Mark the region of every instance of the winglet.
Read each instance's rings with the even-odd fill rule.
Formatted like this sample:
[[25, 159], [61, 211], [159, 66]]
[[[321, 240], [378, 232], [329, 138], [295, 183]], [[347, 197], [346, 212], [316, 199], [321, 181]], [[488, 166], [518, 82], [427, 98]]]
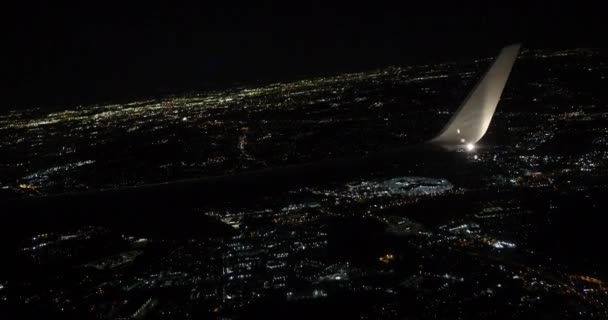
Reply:
[[429, 142], [447, 149], [455, 149], [465, 147], [470, 149], [477, 142], [483, 137], [487, 130], [513, 65], [518, 55], [521, 44], [517, 43], [503, 48], [498, 56], [485, 75], [473, 89], [445, 126], [436, 137]]

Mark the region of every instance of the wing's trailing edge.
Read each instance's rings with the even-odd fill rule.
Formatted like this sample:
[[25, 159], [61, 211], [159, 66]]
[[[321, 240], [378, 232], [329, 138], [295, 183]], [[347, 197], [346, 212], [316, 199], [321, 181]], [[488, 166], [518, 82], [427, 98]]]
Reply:
[[446, 149], [455, 149], [467, 146], [472, 146], [476, 143], [485, 135], [510, 73], [519, 52], [521, 44], [517, 43], [503, 48], [500, 53], [487, 72], [476, 85], [445, 126], [436, 137], [429, 141], [432, 144], [440, 146]]

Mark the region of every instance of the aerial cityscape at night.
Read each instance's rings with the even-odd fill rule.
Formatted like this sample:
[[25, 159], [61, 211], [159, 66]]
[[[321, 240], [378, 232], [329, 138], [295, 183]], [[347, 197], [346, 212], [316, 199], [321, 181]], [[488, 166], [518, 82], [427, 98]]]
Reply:
[[[503, 318], [526, 319], [542, 313], [548, 318], [602, 319], [608, 317], [607, 260], [596, 243], [603, 241], [601, 215], [606, 210], [608, 138], [606, 100], [608, 77], [608, 56], [598, 49], [524, 50], [520, 55], [487, 134], [472, 150], [461, 154], [457, 172], [445, 174], [444, 163], [412, 169], [411, 174], [395, 176], [390, 170], [371, 177], [298, 188], [246, 200], [210, 202], [203, 196], [189, 210], [210, 225], [194, 235], [179, 237], [111, 227], [117, 222], [32, 230], [19, 238], [17, 250], [11, 252], [12, 265], [0, 277], [0, 308], [27, 318], [41, 316], [81, 319], [314, 318], [340, 311], [347, 318], [370, 319], [434, 318], [489, 319]], [[224, 175], [333, 157], [366, 154], [428, 140], [440, 129], [494, 57], [467, 61], [392, 67], [354, 73], [267, 84], [119, 104], [7, 111], [0, 115], [2, 201], [22, 201], [42, 197], [64, 197], [84, 191], [117, 189], [197, 177]], [[146, 212], [140, 212], [138, 224], [147, 224]]]
[[608, 217], [608, 25], [602, 3], [527, 1], [279, 1], [109, 2], [18, 1], [4, 5], [1, 73], [0, 134], [0, 319], [216, 320], [285, 319], [429, 320], [608, 319], [608, 257], [606, 253]]

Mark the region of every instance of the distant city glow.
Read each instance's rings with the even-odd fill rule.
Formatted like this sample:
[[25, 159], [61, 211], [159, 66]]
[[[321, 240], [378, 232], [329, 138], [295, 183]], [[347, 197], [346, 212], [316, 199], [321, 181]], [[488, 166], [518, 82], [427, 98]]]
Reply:
[[504, 241], [497, 241], [493, 243], [492, 246], [498, 249], [509, 248], [515, 248], [516, 246], [516, 244]]
[[389, 263], [394, 260], [394, 255], [389, 253], [384, 255], [380, 257], [379, 256], [379, 261], [385, 263]]

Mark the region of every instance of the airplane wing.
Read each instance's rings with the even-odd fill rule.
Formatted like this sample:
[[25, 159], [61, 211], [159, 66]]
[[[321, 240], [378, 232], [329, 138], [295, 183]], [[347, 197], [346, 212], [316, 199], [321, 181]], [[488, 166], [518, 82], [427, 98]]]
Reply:
[[502, 50], [490, 68], [473, 89], [438, 135], [429, 142], [431, 143], [449, 149], [461, 147], [470, 148], [484, 136], [488, 128], [512, 68], [520, 50], [521, 44], [514, 44], [504, 48]]

